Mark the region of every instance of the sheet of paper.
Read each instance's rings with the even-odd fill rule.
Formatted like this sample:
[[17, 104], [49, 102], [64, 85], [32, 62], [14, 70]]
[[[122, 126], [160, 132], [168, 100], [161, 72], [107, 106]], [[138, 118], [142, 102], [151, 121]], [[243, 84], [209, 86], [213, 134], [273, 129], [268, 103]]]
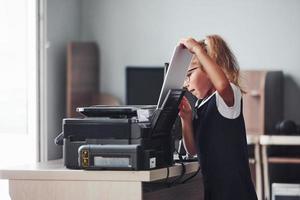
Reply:
[[163, 84], [160, 94], [157, 106], [157, 109], [161, 107], [165, 97], [170, 89], [181, 89], [183, 85], [187, 71], [187, 70], [192, 58], [192, 53], [190, 53], [188, 49], [184, 48], [181, 44], [175, 47], [175, 48], [171, 59], [169, 65]]

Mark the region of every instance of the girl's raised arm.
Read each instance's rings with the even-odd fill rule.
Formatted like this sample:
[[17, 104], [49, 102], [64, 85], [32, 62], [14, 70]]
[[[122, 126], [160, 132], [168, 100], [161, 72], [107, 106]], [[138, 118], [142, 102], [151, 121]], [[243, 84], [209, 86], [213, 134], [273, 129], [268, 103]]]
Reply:
[[234, 94], [229, 81], [220, 66], [215, 62], [209, 56], [202, 47], [195, 39], [191, 38], [185, 38], [187, 39], [183, 39], [179, 42], [182, 44], [194, 54], [196, 55], [200, 62], [203, 67], [203, 68], [208, 75], [211, 81], [215, 88], [226, 104], [226, 105], [230, 107], [234, 105]]

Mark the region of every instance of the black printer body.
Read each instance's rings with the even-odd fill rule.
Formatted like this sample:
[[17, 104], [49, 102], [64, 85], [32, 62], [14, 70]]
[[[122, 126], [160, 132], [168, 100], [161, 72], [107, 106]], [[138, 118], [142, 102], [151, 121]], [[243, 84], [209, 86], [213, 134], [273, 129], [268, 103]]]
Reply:
[[56, 143], [63, 143], [63, 153], [64, 163], [67, 168], [74, 169], [117, 169], [140, 170], [145, 170], [165, 167], [173, 164], [174, 141], [171, 132], [172, 127], [178, 115], [178, 106], [184, 94], [184, 90], [170, 90], [167, 95], [161, 108], [152, 107], [126, 106], [113, 107], [109, 106], [98, 106], [82, 108], [78, 108], [77, 111], [83, 114], [85, 118], [69, 118], [63, 119], [62, 132], [57, 138]]

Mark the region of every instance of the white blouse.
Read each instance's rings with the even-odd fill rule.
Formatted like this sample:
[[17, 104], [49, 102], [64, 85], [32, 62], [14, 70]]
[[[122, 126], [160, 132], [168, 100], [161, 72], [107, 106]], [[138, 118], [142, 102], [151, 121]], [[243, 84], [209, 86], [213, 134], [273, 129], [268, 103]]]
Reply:
[[228, 106], [227, 105], [217, 91], [212, 94], [201, 102], [199, 106], [199, 99], [196, 103], [194, 107], [199, 108], [203, 105], [214, 95], [216, 95], [216, 105], [219, 112], [223, 117], [230, 119], [233, 119], [238, 118], [241, 112], [241, 101], [242, 95], [241, 90], [237, 86], [232, 83], [229, 84], [231, 85], [234, 95], [234, 105], [230, 107]]

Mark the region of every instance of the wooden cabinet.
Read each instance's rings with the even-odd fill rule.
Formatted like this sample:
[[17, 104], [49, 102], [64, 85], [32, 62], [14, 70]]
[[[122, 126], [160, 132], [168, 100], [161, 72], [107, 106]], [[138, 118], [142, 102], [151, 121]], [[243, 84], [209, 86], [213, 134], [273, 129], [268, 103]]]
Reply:
[[88, 106], [92, 105], [94, 100], [94, 96], [99, 93], [99, 61], [98, 48], [96, 43], [90, 42], [70, 42], [67, 46], [67, 78], [66, 83], [66, 101], [67, 109], [66, 111], [67, 117], [75, 117], [79, 115], [76, 112], [76, 108], [80, 106]]
[[241, 83], [242, 89], [246, 92], [243, 96], [243, 112], [246, 126], [247, 134], [253, 134], [257, 135], [264, 134], [269, 134], [274, 133], [276, 123], [283, 119], [283, 71], [260, 71], [251, 70], [247, 71], [241, 71]]
[[[245, 92], [243, 95], [243, 112], [245, 120], [246, 129], [249, 147], [250, 165], [252, 176], [255, 182], [258, 199], [264, 199], [263, 194], [265, 195], [269, 193], [269, 189], [265, 186], [263, 191], [263, 174], [261, 168], [260, 145], [259, 147], [257, 139], [261, 135], [274, 133], [276, 123], [283, 119], [283, 75], [282, 71], [247, 70], [249, 71], [241, 71], [241, 87]], [[249, 138], [253, 138], [252, 144]]]

